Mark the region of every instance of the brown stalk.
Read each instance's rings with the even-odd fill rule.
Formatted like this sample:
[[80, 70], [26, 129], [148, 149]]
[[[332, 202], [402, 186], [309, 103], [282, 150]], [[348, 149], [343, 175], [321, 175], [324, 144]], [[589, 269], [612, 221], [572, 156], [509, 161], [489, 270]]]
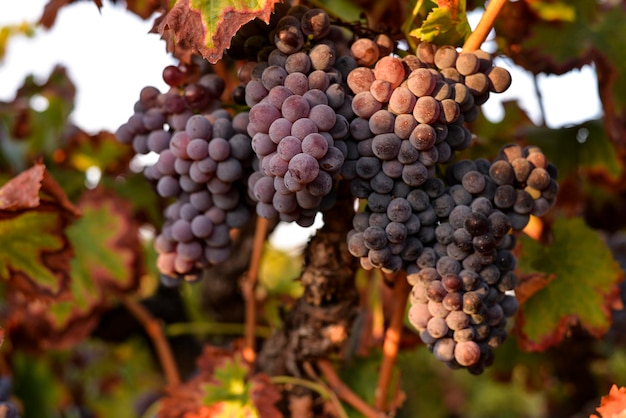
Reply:
[[163, 325], [161, 321], [153, 316], [143, 305], [123, 294], [119, 295], [120, 300], [126, 308], [139, 322], [143, 326], [154, 345], [158, 357], [164, 372], [168, 386], [174, 387], [181, 384], [181, 380], [172, 351], [163, 331]]
[[247, 274], [241, 282], [241, 286], [246, 305], [245, 312], [245, 329], [244, 344], [242, 352], [244, 360], [252, 365], [256, 358], [255, 345], [256, 311], [257, 307], [255, 294], [255, 290], [258, 280], [259, 269], [264, 245], [269, 227], [269, 220], [259, 216], [256, 221], [256, 226], [253, 246], [250, 264]]
[[461, 50], [469, 52], [479, 49], [482, 44], [486, 39], [493, 26], [496, 19], [501, 9], [508, 0], [490, 0], [477, 26], [467, 39]]
[[404, 323], [404, 317], [409, 293], [411, 289], [406, 279], [406, 274], [402, 273], [395, 276], [394, 297], [395, 304], [390, 321], [389, 325], [386, 331], [383, 346], [383, 357], [380, 370], [378, 382], [375, 394], [375, 405], [378, 410], [383, 411], [387, 408], [388, 391], [392, 380], [393, 370], [397, 356]]
[[317, 361], [317, 365], [331, 388], [337, 396], [349, 404], [366, 418], [382, 418], [386, 416], [384, 413], [377, 411], [347, 387], [340, 379], [329, 360], [325, 359], [321, 359]]

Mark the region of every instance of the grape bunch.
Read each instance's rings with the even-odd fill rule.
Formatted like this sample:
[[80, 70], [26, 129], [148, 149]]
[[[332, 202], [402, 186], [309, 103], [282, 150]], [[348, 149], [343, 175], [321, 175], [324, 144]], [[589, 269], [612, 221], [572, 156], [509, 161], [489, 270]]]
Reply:
[[19, 418], [19, 412], [15, 404], [11, 401], [12, 381], [11, 377], [4, 375], [6, 376], [0, 376], [0, 416], [7, 418]]
[[[516, 288], [517, 280], [515, 273], [516, 259], [511, 251], [516, 243], [512, 231], [524, 229], [531, 215], [541, 216], [553, 205], [557, 188], [555, 168], [536, 147], [522, 148], [513, 144], [501, 150], [499, 159], [491, 163], [483, 158], [475, 161], [462, 160], [448, 166], [446, 176], [451, 184], [430, 202], [438, 216], [433, 240], [423, 243], [424, 249], [415, 262], [407, 267], [407, 279], [413, 287], [410, 299], [409, 319], [436, 357], [453, 368], [464, 367], [473, 373], [481, 373], [493, 360], [493, 350], [506, 339], [506, 319], [516, 313], [518, 303], [514, 296], [506, 293]], [[449, 203], [442, 205], [437, 202], [443, 200]], [[445, 213], [438, 210], [445, 206]]]
[[164, 80], [171, 85], [171, 90], [162, 95], [155, 87], [147, 87], [142, 90], [134, 115], [117, 130], [117, 138], [124, 143], [132, 143], [136, 153], [143, 154], [151, 151], [158, 154], [157, 163], [144, 168], [144, 176], [153, 183], [159, 196], [173, 200], [164, 211], [164, 225], [154, 241], [158, 255], [157, 266], [165, 277], [183, 277], [190, 280], [198, 277], [202, 268], [225, 261], [230, 253], [230, 229], [242, 227], [250, 217], [246, 188], [253, 157], [250, 138], [247, 134], [248, 112], [241, 112], [234, 116], [221, 107], [220, 97], [224, 90], [224, 81], [215, 74], [205, 74], [195, 83], [184, 83], [184, 74], [177, 67], [167, 67], [164, 71]]
[[[380, 56], [380, 49], [373, 40], [360, 39], [351, 46], [356, 59], [362, 65], [349, 72], [347, 83], [353, 93], [352, 108], [356, 116], [350, 123], [349, 155], [342, 171], [344, 178], [352, 179], [351, 188], [354, 197], [367, 200], [367, 206], [359, 216], [348, 241], [353, 255], [360, 257], [364, 268], [378, 267], [390, 271], [398, 271], [415, 260], [422, 245], [432, 238], [437, 217], [446, 217], [452, 203], [450, 195], [438, 196], [446, 186], [434, 179], [437, 165], [448, 163], [453, 159], [455, 151], [463, 150], [471, 144], [472, 136], [463, 122], [474, 120], [478, 113], [478, 106], [485, 101], [491, 92], [503, 92], [510, 84], [510, 75], [506, 69], [494, 66], [489, 55], [482, 51], [458, 53], [454, 47], [439, 47], [427, 42], [420, 43], [416, 55], [408, 55], [402, 59], [388, 55]], [[428, 196], [434, 200], [434, 207], [428, 203]]]
[[344, 141], [349, 132], [349, 122], [353, 116], [350, 104], [351, 98], [344, 80], [350, 70], [357, 65], [340, 30], [332, 25], [326, 12], [301, 6], [295, 6], [287, 9], [270, 30], [270, 42], [266, 47], [267, 58], [241, 68], [239, 76], [245, 87], [245, 103], [250, 107], [248, 132], [252, 139], [252, 146], [259, 161], [258, 171], [251, 176], [249, 184], [251, 197], [257, 202], [256, 209], [258, 215], [283, 221], [294, 221], [303, 226], [311, 226], [318, 211], [330, 208], [334, 203], [334, 188], [347, 154], [347, 147]]
[[532, 215], [543, 216], [555, 203], [558, 187], [556, 170], [537, 147], [503, 146], [496, 160], [455, 160], [455, 153], [469, 147], [474, 139], [466, 124], [478, 118], [479, 108], [491, 94], [506, 91], [512, 76], [483, 51], [460, 52], [454, 47], [421, 42], [413, 55], [395, 56], [395, 44], [387, 35], [339, 26], [322, 9], [279, 3], [268, 24], [257, 19], [241, 27], [225, 54], [238, 62], [238, 85], [231, 94], [235, 115], [221, 107], [226, 83], [215, 74], [191, 75], [171, 65], [162, 76], [171, 89], [163, 94], [153, 87], [143, 88], [133, 116], [117, 130], [119, 142], [130, 143], [138, 154], [158, 153], [158, 161], [143, 172], [161, 197], [169, 199], [164, 224], [155, 241], [160, 271], [167, 277], [195, 279], [204, 267], [226, 261], [230, 253], [230, 230], [244, 226], [253, 211], [261, 217], [311, 226], [317, 214], [334, 206], [339, 183], [344, 181], [361, 207], [352, 218], [352, 228], [347, 235], [348, 250], [367, 269], [379, 268], [386, 272], [405, 271], [412, 288], [409, 319], [436, 357], [450, 366], [480, 373], [493, 361], [493, 349], [505, 340], [507, 319], [515, 313], [519, 304], [511, 292], [516, 286], [515, 232], [524, 229]]

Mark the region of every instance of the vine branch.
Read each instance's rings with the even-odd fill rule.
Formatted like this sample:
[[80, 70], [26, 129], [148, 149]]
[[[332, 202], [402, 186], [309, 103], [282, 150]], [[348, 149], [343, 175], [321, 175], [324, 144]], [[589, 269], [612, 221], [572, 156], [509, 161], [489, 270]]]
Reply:
[[400, 273], [395, 276], [394, 297], [395, 305], [392, 314], [389, 325], [386, 331], [383, 346], [383, 357], [380, 370], [378, 382], [375, 393], [375, 405], [378, 410], [382, 411], [386, 410], [387, 404], [388, 392], [392, 378], [393, 370], [397, 356], [404, 323], [404, 319], [408, 297], [411, 288], [407, 282], [405, 273]]
[[464, 43], [462, 50], [466, 52], [470, 52], [479, 49], [481, 45], [486, 39], [493, 26], [495, 21], [503, 6], [509, 0], [490, 0], [477, 26]]
[[265, 241], [269, 227], [269, 220], [259, 216], [256, 221], [254, 240], [250, 264], [247, 274], [241, 283], [242, 291], [245, 301], [245, 331], [243, 351], [243, 359], [249, 363], [253, 363], [256, 357], [255, 348], [255, 340], [256, 334], [255, 330], [256, 324], [256, 303], [255, 290], [258, 280], [258, 276], [261, 258]]
[[161, 321], [154, 317], [143, 305], [123, 294], [119, 294], [120, 301], [126, 308], [139, 322], [143, 326], [154, 345], [156, 352], [165, 374], [168, 385], [173, 387], [181, 384], [181, 380], [172, 351], [163, 331], [163, 327]]
[[334, 393], [340, 398], [352, 406], [366, 418], [381, 418], [386, 416], [385, 414], [374, 409], [345, 385], [337, 374], [329, 360], [325, 359], [321, 359], [317, 361], [317, 366], [324, 376]]

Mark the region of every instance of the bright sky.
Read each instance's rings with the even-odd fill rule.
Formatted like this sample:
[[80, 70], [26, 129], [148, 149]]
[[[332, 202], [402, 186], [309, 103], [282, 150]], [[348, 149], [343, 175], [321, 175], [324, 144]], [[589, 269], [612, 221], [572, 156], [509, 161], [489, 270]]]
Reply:
[[[72, 120], [76, 125], [89, 132], [104, 130], [114, 131], [132, 115], [132, 109], [142, 87], [152, 85], [163, 91], [167, 88], [161, 78], [162, 68], [176, 62], [165, 52], [165, 44], [157, 34], [149, 34], [152, 24], [151, 20], [144, 21], [119, 6], [106, 2], [101, 11], [91, 2], [77, 2], [61, 9], [54, 26], [49, 32], [39, 28], [34, 38], [16, 37], [9, 42], [6, 56], [0, 63], [0, 101], [10, 101], [26, 76], [33, 73], [41, 81], [46, 80], [55, 64], [62, 64], [67, 68], [71, 79], [77, 85], [77, 96]], [[537, 79], [544, 106], [547, 126], [557, 127], [597, 118], [602, 114], [593, 69], [588, 66], [561, 77], [540, 75]], [[492, 95], [482, 109], [491, 120], [499, 120], [503, 117], [502, 100], [517, 100], [535, 122], [540, 120], [539, 105], [531, 75], [501, 59], [497, 63], [512, 72], [512, 85], [504, 94]], [[4, 0], [0, 2], [0, 27], [25, 21], [37, 22], [48, 0], [8, 1]], [[279, 229], [277, 235], [292, 243], [296, 240], [305, 240], [309, 232], [298, 227]], [[469, 19], [474, 26], [480, 15], [472, 15]], [[319, 221], [314, 227], [320, 227]]]

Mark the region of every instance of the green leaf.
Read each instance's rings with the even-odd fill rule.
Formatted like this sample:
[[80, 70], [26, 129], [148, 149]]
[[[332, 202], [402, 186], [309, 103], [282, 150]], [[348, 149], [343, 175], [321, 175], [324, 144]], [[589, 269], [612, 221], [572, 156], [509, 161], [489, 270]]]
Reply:
[[338, 18], [344, 21], [351, 22], [358, 21], [363, 17], [361, 16], [363, 9], [353, 1], [349, 0], [319, 0], [318, 2], [330, 15]]
[[[438, 1], [439, 7], [432, 8], [429, 12], [419, 28], [414, 29], [409, 32], [409, 36], [420, 40], [434, 43], [440, 45], [444, 45], [461, 46], [465, 40], [471, 33], [471, 29], [467, 18], [465, 1], [454, 1], [450, 2]], [[428, 6], [430, 2], [418, 2], [417, 10], [414, 12], [414, 16], [422, 12], [421, 7]]]
[[529, 6], [538, 14], [541, 19], [548, 21], [561, 20], [559, 21], [572, 22], [576, 20], [576, 10], [572, 5], [557, 1], [558, 2], [529, 2]]
[[[71, 262], [71, 300], [56, 303], [51, 306], [49, 311], [57, 326], [61, 328], [72, 319], [72, 315], [84, 315], [106, 300], [107, 292], [113, 289], [124, 291], [133, 288], [136, 284], [138, 273], [135, 260], [141, 255], [137, 237], [137, 229], [130, 220], [127, 206], [117, 198], [96, 192], [84, 194], [81, 206], [83, 215], [79, 220], [67, 228], [67, 234], [75, 250], [75, 255]], [[126, 242], [122, 241], [124, 237], [130, 238]]]
[[296, 279], [299, 277], [302, 266], [302, 256], [288, 253], [275, 248], [268, 244], [265, 247], [259, 270], [259, 277], [260, 283], [267, 292], [271, 294], [280, 296], [287, 295], [294, 297], [299, 297], [302, 292], [302, 287]]
[[530, 350], [542, 350], [561, 341], [572, 323], [578, 321], [590, 334], [599, 337], [610, 327], [610, 306], [619, 293], [617, 285], [623, 278], [623, 272], [614, 260], [610, 251], [599, 234], [587, 226], [581, 218], [557, 218], [553, 226], [553, 239], [551, 245], [544, 245], [526, 236], [520, 237], [522, 252], [519, 258], [519, 268], [522, 273], [531, 274], [540, 274], [554, 277], [548, 283], [529, 296], [521, 305], [516, 322], [516, 330], [522, 346]]
[[47, 257], [55, 253], [61, 253], [67, 244], [62, 234], [62, 227], [61, 214], [57, 212], [39, 211], [27, 211], [12, 217], [0, 219], [0, 269], [0, 279], [7, 280], [16, 276], [22, 277], [46, 293], [55, 294], [62, 290], [63, 272], [57, 270], [47, 263]]
[[241, 361], [239, 357], [235, 357], [232, 359], [227, 359], [218, 367], [214, 370], [214, 379], [217, 380], [217, 384], [209, 384], [205, 386], [205, 391], [204, 404], [210, 405], [224, 401], [240, 401], [243, 405], [246, 400], [246, 395], [247, 389], [245, 379], [248, 369]]
[[58, 417], [57, 410], [63, 396], [63, 387], [55, 377], [54, 371], [50, 368], [46, 357], [30, 355], [22, 351], [17, 351], [11, 354], [11, 368], [14, 383], [13, 390], [16, 397], [21, 400], [24, 410], [23, 418]]
[[233, 357], [225, 359], [220, 366], [216, 367], [214, 371], [213, 378], [217, 383], [203, 385], [205, 395], [202, 404], [213, 407], [215, 416], [226, 418], [258, 418], [259, 416], [257, 409], [253, 403], [251, 395], [252, 383], [245, 380], [248, 373], [248, 367], [241, 360], [240, 356], [237, 355]]
[[257, 17], [267, 23], [273, 10], [274, 4], [281, 0], [177, 0], [174, 6], [154, 28], [165, 37], [170, 44], [174, 44], [174, 49], [185, 42], [211, 63], [215, 63], [220, 60], [225, 49], [229, 47], [232, 38], [240, 27]]
[[8, 160], [8, 165], [17, 171], [22, 171], [27, 163], [42, 157], [51, 160], [53, 153], [63, 146], [61, 140], [67, 127], [67, 121], [73, 109], [75, 91], [75, 87], [69, 78], [64, 67], [57, 66], [44, 83], [38, 83], [33, 75], [27, 76], [22, 87], [18, 91], [14, 101], [4, 106], [0, 106], [0, 128], [8, 133], [7, 138], [3, 139], [2, 156]]

